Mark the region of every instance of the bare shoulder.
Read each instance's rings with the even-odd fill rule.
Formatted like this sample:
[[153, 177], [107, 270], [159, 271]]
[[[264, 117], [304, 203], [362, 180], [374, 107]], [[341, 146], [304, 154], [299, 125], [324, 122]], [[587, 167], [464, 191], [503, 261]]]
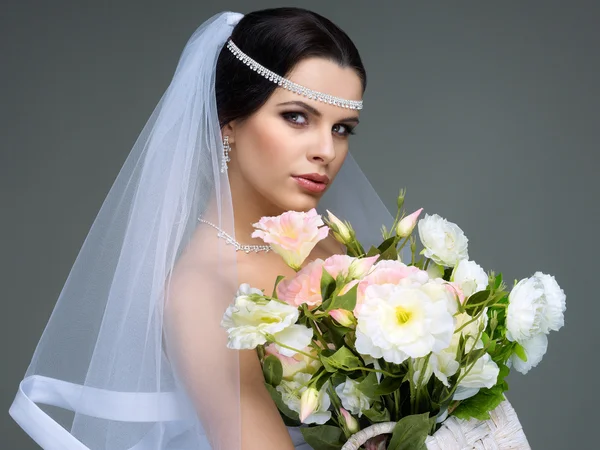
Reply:
[[[171, 341], [178, 357], [180, 370], [204, 422], [217, 430], [221, 430], [217, 424], [224, 417], [232, 417], [229, 407], [239, 404], [240, 410], [234, 414], [241, 414], [243, 448], [250, 450], [293, 450], [292, 441], [273, 401], [265, 386], [261, 365], [255, 350], [239, 350], [234, 353], [226, 348], [228, 335], [220, 325], [222, 314], [232, 302], [238, 280], [221, 264], [216, 267], [194, 258], [181, 261], [172, 272], [168, 319], [171, 331]], [[257, 283], [272, 283], [260, 265], [250, 259], [237, 264], [237, 273], [242, 281], [244, 276], [249, 277], [246, 281], [255, 287]], [[216, 439], [225, 443], [231, 437], [218, 435]], [[269, 427], [264, 427], [264, 423], [270, 423]], [[239, 375], [232, 375], [237, 370]], [[202, 412], [210, 413], [202, 416]]]

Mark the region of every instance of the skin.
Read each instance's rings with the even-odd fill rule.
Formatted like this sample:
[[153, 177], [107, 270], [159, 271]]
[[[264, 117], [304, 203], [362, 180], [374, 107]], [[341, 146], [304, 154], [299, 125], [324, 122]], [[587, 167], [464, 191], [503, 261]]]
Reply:
[[[233, 121], [222, 128], [222, 136], [228, 135], [231, 148], [228, 172], [234, 210], [236, 240], [243, 244], [265, 244], [261, 240], [250, 238], [254, 224], [263, 216], [276, 216], [288, 210], [305, 211], [315, 207], [324, 193], [312, 193], [301, 188], [292, 175], [315, 173], [326, 175], [333, 182], [348, 152], [349, 132], [357, 125], [359, 112], [309, 99], [278, 87], [261, 108], [243, 122]], [[200, 417], [203, 422], [213, 428], [214, 438], [227, 445], [227, 427], [218, 427], [236, 412], [226, 410], [229, 397], [237, 395], [237, 379], [229, 388], [226, 380], [202, 381], [207, 379], [206, 367], [222, 366], [226, 340], [218, 340], [225, 334], [219, 325], [223, 311], [222, 304], [215, 301], [213, 310], [205, 302], [197, 302], [198, 295], [209, 295], [214, 298], [227, 297], [220, 294], [224, 283], [210, 266], [210, 262], [205, 255], [217, 250], [221, 244], [213, 228], [199, 226], [191, 241], [179, 259], [171, 277], [171, 290], [165, 316], [169, 344], [168, 354], [176, 363], [188, 390], [199, 411], [207, 410], [206, 403], [211, 404], [210, 417]], [[252, 350], [238, 351], [242, 431], [242, 449], [247, 450], [293, 450], [292, 441], [275, 405], [265, 387], [261, 367], [256, 352]], [[361, 80], [354, 70], [322, 58], [307, 58], [298, 63], [286, 78], [312, 89], [350, 100], [360, 100], [362, 96]], [[293, 276], [293, 272], [275, 252], [251, 253], [237, 252], [235, 256], [239, 280], [270, 293], [278, 275]], [[320, 242], [307, 259], [326, 258], [342, 251], [342, 247], [330, 236]], [[197, 344], [206, 341], [207, 334], [214, 338], [208, 347], [199, 349]], [[304, 102], [306, 106], [291, 102]]]
[[[264, 215], [275, 216], [287, 210], [305, 211], [315, 207], [323, 194], [309, 193], [299, 187], [297, 183], [291, 176], [309, 173], [320, 173], [328, 176], [332, 183], [339, 171], [348, 152], [348, 134], [358, 122], [359, 111], [351, 110], [309, 99], [278, 87], [264, 105], [243, 123], [232, 122], [223, 127], [222, 136], [227, 135], [232, 149], [228, 169], [236, 219], [236, 237], [250, 236], [253, 230], [252, 225]], [[293, 81], [321, 92], [353, 100], [362, 99], [362, 87], [359, 77], [353, 69], [339, 67], [336, 63], [320, 58], [308, 58], [299, 62], [287, 77]], [[279, 105], [287, 102], [303, 102], [321, 113], [320, 118], [302, 106], [295, 104]], [[243, 241], [251, 243], [249, 238]]]

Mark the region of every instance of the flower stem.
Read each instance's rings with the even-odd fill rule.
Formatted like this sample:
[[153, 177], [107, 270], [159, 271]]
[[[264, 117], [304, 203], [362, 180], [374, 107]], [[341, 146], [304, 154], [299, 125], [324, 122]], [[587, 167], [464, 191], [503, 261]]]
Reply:
[[310, 354], [292, 347], [279, 342], [275, 339], [273, 335], [266, 333], [265, 336], [267, 340], [281, 347], [291, 350], [308, 357], [314, 360], [318, 360], [320, 359]]
[[343, 370], [347, 371], [351, 371], [362, 370], [371, 372], [380, 373], [386, 376], [394, 378], [399, 378], [403, 375], [396, 375], [389, 372], [383, 370], [373, 369], [365, 367], [358, 367], [356, 368], [344, 368]]

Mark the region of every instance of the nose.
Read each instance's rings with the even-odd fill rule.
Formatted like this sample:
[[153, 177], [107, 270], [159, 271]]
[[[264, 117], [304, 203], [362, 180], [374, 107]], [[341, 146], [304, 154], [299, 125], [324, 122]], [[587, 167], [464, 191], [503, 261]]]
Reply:
[[330, 128], [325, 132], [319, 133], [318, 136], [308, 152], [307, 157], [311, 162], [317, 162], [325, 165], [332, 162], [336, 156], [334, 137], [333, 137]]

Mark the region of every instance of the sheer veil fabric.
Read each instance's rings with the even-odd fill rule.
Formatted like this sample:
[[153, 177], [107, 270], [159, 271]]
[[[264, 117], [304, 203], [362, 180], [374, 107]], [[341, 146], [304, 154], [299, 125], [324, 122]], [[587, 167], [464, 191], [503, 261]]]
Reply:
[[[201, 215], [234, 237], [234, 214], [227, 174], [219, 172], [223, 148], [215, 97], [216, 59], [242, 14], [224, 11], [211, 17], [194, 32], [184, 48], [172, 80], [137, 139], [95, 219], [72, 268], [10, 408], [11, 417], [43, 448], [64, 450], [85, 449], [201, 449], [241, 450], [238, 351], [226, 349], [227, 334], [220, 326], [221, 317], [239, 286], [234, 248], [216, 237], [215, 231], [196, 222]], [[318, 208], [322, 214], [327, 209], [352, 222], [360, 239], [369, 244], [380, 240], [379, 226], [392, 223], [392, 217], [350, 154]], [[187, 294], [179, 299], [198, 319], [198, 326], [180, 328], [177, 313], [168, 314], [171, 294], [186, 288]], [[241, 64], [239, 70], [250, 70]]]

